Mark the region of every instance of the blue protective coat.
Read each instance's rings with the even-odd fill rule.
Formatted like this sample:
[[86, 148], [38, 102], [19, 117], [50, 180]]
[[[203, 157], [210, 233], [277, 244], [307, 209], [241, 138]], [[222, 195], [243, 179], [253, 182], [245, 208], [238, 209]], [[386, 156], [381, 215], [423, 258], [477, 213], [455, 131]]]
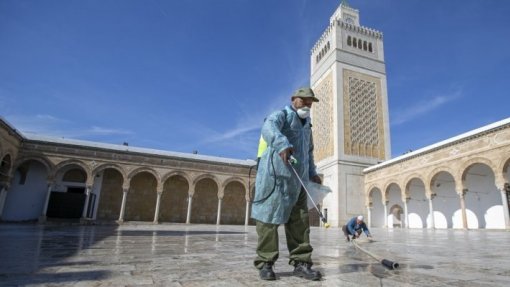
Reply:
[[313, 156], [313, 143], [310, 118], [306, 118], [306, 123], [303, 125], [295, 110], [289, 106], [285, 106], [286, 112], [278, 111], [271, 114], [264, 123], [262, 129], [262, 136], [267, 143], [268, 147], [261, 157], [256, 178], [255, 195], [253, 200], [251, 217], [261, 222], [275, 224], [283, 224], [287, 222], [293, 207], [296, 203], [301, 189], [300, 183], [289, 166], [284, 163], [278, 154], [289, 147], [294, 147], [293, 156], [299, 161], [294, 167], [300, 176], [302, 180], [306, 183], [309, 179], [317, 174]]

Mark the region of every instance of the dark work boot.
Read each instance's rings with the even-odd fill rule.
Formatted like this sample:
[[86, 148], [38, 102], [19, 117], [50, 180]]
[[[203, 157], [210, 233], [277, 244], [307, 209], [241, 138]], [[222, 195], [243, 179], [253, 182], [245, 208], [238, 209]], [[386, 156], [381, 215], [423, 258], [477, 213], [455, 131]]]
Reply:
[[295, 265], [295, 270], [294, 268], [293, 274], [300, 277], [304, 277], [306, 279], [316, 281], [320, 280], [322, 276], [320, 272], [315, 270], [311, 269], [312, 264], [311, 263], [303, 262], [297, 262]]
[[276, 278], [275, 274], [273, 270], [273, 263], [271, 262], [266, 262], [259, 271], [259, 275], [262, 280], [276, 280]]

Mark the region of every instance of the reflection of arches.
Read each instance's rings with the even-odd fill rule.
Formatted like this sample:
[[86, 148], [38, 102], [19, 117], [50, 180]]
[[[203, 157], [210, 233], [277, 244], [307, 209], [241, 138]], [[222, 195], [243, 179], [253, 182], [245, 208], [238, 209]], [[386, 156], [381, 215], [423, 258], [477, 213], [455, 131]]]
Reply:
[[130, 181], [130, 189], [127, 196], [125, 214], [125, 220], [130, 221], [153, 221], [155, 212], [155, 207], [157, 195], [156, 189], [157, 187], [157, 180], [151, 172], [147, 171], [143, 171], [135, 174]]
[[98, 205], [97, 215], [97, 219], [102, 220], [116, 220], [119, 216], [123, 193], [123, 176], [119, 170], [112, 167], [110, 168], [101, 169], [96, 171], [98, 173], [102, 171], [103, 172], [100, 195]]
[[196, 182], [192, 205], [191, 218], [191, 223], [209, 223], [211, 224], [216, 223], [218, 200], [218, 186], [216, 183], [216, 181], [211, 178], [207, 177], [203, 177]]
[[47, 183], [48, 171], [45, 166], [38, 161], [33, 160], [29, 160], [18, 166], [14, 173], [12, 182], [8, 193], [6, 199], [2, 216], [2, 219], [8, 221], [14, 221], [35, 220], [42, 214], [47, 192]]
[[239, 225], [244, 224], [245, 210], [246, 206], [245, 201], [245, 188], [243, 184], [237, 181], [230, 181], [225, 187], [222, 205], [221, 216], [221, 224], [237, 224]]
[[394, 204], [390, 209], [389, 211], [388, 220], [388, 225], [391, 227], [401, 227], [403, 226], [402, 221], [402, 217], [403, 211], [402, 207], [398, 204]]
[[188, 201], [188, 196], [189, 184], [188, 180], [179, 174], [175, 174], [165, 180], [163, 187], [163, 192], [161, 197], [160, 218], [159, 216], [160, 221], [165, 222], [175, 222], [182, 223], [186, 222], [186, 218]]

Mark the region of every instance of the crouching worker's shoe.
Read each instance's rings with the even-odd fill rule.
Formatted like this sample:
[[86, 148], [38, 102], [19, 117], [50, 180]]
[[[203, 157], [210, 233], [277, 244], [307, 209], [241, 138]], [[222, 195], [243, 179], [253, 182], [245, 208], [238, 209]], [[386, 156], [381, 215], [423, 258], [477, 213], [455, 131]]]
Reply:
[[276, 278], [275, 274], [273, 270], [273, 263], [268, 262], [266, 263], [265, 263], [259, 271], [259, 275], [262, 280], [276, 280]]
[[316, 270], [311, 269], [312, 264], [311, 263], [303, 262], [297, 262], [295, 265], [295, 270], [294, 268], [293, 274], [300, 277], [304, 277], [306, 279], [316, 281], [320, 280], [322, 276], [320, 272]]

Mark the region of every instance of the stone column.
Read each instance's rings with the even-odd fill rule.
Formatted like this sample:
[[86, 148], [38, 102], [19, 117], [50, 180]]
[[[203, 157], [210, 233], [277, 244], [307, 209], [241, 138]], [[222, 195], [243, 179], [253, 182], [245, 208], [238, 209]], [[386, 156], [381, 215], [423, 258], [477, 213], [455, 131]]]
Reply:
[[193, 195], [189, 194], [188, 197], [188, 206], [187, 211], [186, 224], [190, 224], [191, 215], [192, 203]]
[[249, 210], [250, 208], [250, 201], [248, 200], [246, 200], [246, 204], [245, 217], [245, 226], [248, 226], [249, 222], [249, 218], [250, 214]]
[[123, 188], [123, 195], [122, 200], [120, 213], [118, 221], [119, 223], [123, 223], [124, 221], [125, 208], [127, 197], [128, 192], [129, 188]]
[[92, 186], [88, 185], [87, 184], [85, 195], [86, 195], [85, 199], [84, 206], [82, 214], [82, 219], [86, 219], [87, 217], [87, 211], [89, 203], [90, 195]]
[[505, 227], [506, 229], [510, 229], [510, 218], [508, 202], [506, 191], [506, 187], [510, 188], [510, 184], [509, 186], [508, 183], [505, 183], [502, 189], [500, 189], [501, 196], [503, 205], [503, 211], [504, 215]]
[[384, 227], [387, 228], [388, 228], [388, 214], [387, 209], [388, 201], [385, 201], [384, 206]]
[[467, 191], [467, 189], [463, 189], [459, 194], [458, 192], [460, 199], [460, 203], [462, 215], [462, 219], [463, 227], [464, 229], [468, 229], [467, 218], [466, 208], [465, 201], [465, 195]]
[[370, 205], [367, 205], [367, 218], [368, 228], [371, 228], [372, 227], [371, 222], [371, 209]]
[[411, 199], [409, 198], [405, 198], [404, 201], [404, 209], [405, 217], [404, 215], [405, 224], [405, 228], [409, 229], [409, 224], [408, 209], [407, 202]]
[[156, 224], [160, 223], [159, 222], [159, 217], [160, 207], [161, 201], [162, 191], [158, 190], [157, 192], [157, 196], [155, 212], [154, 217], [153, 223]]
[[426, 226], [431, 229], [435, 229], [435, 221], [434, 214], [433, 203], [432, 201], [435, 195], [430, 195], [430, 198], [428, 199], [429, 203], [429, 212], [431, 217], [430, 220], [430, 226]]
[[217, 216], [216, 225], [220, 225], [221, 215], [222, 199], [223, 198], [218, 198], [218, 205]]

